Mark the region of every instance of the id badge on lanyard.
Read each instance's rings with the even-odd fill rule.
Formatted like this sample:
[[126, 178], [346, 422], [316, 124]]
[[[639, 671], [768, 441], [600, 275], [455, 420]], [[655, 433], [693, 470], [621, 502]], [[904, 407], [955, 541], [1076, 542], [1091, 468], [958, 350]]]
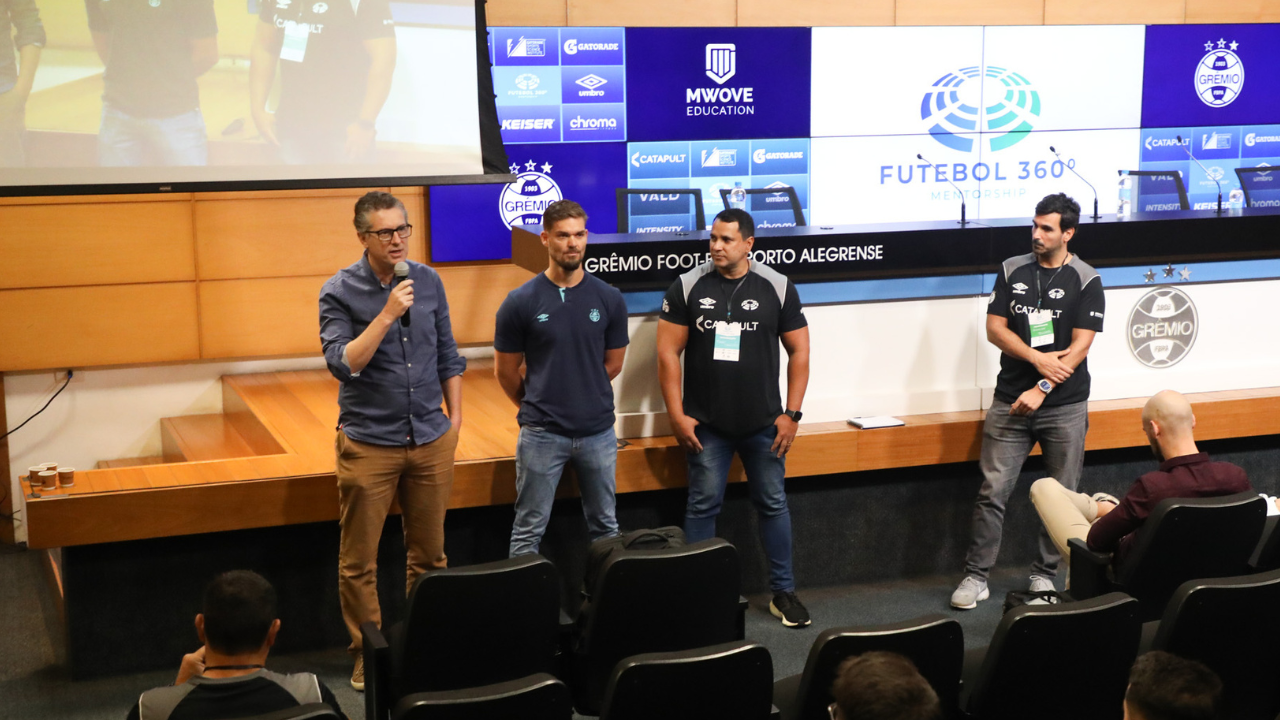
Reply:
[[1028, 317], [1030, 329], [1030, 347], [1035, 348], [1053, 344], [1055, 339], [1053, 323], [1053, 311], [1045, 309], [1032, 311]]
[[295, 62], [303, 62], [310, 31], [309, 24], [296, 22], [291, 24], [286, 24], [284, 30], [284, 36], [279, 57], [283, 60]]
[[738, 363], [740, 355], [740, 346], [742, 327], [740, 323], [728, 323], [718, 320], [715, 324], [715, 332], [713, 354], [713, 359]]

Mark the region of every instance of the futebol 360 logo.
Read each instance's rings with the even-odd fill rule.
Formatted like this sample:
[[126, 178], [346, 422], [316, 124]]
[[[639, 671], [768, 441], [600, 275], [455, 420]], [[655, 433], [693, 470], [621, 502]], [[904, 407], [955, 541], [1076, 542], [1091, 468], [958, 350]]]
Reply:
[[705, 46], [705, 75], [719, 87], [686, 88], [686, 116], [750, 115], [755, 113], [753, 87], [724, 87], [725, 83], [736, 75], [736, 45], [731, 43], [710, 43]]
[[1233, 41], [1229, 43], [1224, 39], [1204, 43], [1206, 53], [1196, 66], [1194, 79], [1195, 91], [1202, 102], [1211, 107], [1217, 108], [1229, 105], [1239, 96], [1244, 84], [1244, 69], [1241, 59], [1235, 52], [1239, 46], [1238, 42]]
[[[964, 152], [972, 152], [975, 139], [959, 133], [997, 133], [988, 140], [991, 151], [1003, 150], [1023, 140], [1033, 128], [1032, 121], [1042, 113], [1040, 95], [1029, 80], [1017, 72], [996, 66], [970, 66], [947, 73], [933, 83], [932, 89], [925, 93], [921, 106], [921, 118], [933, 138], [944, 146]], [[1000, 88], [991, 81], [999, 82], [1005, 89], [997, 98]], [[984, 97], [984, 80], [989, 97]]]
[[1135, 358], [1144, 365], [1157, 369], [1167, 368], [1180, 362], [1190, 351], [1195, 342], [1198, 332], [1198, 316], [1196, 308], [1187, 294], [1175, 287], [1158, 287], [1145, 294], [1138, 300], [1130, 314], [1128, 324], [1128, 340], [1130, 349]]

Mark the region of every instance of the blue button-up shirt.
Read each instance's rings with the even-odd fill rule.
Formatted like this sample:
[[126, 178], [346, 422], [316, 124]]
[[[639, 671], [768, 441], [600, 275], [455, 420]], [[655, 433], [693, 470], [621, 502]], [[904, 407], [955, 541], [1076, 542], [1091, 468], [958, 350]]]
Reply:
[[341, 382], [339, 427], [353, 440], [387, 446], [421, 445], [436, 440], [448, 430], [450, 422], [441, 407], [443, 400], [442, 382], [464, 372], [467, 360], [459, 355], [452, 333], [448, 306], [440, 276], [430, 267], [409, 260], [409, 278], [414, 281], [414, 304], [411, 310], [411, 324], [407, 328], [396, 322], [387, 332], [367, 366], [358, 373], [352, 373], [346, 359], [346, 345], [361, 334], [384, 309], [392, 286], [380, 283], [366, 257], [340, 271], [323, 286], [319, 299], [321, 340], [329, 371]]

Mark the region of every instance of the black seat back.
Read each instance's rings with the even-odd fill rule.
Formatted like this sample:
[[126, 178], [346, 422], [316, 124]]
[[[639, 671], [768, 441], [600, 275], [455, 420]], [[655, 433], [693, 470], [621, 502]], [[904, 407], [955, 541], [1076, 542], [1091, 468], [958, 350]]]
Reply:
[[1189, 581], [1181, 586], [1170, 601], [1158, 629], [1153, 648], [1202, 662], [1216, 672], [1223, 681], [1223, 705], [1220, 716], [1234, 720], [1270, 720], [1280, 713], [1280, 624], [1275, 621], [1280, 605], [1280, 569], [1254, 575]]
[[418, 578], [410, 595], [402, 631], [392, 638], [394, 697], [423, 692], [483, 686], [553, 670], [558, 637], [560, 598], [558, 573], [550, 561], [536, 554], [489, 563], [429, 572]]
[[1159, 618], [1169, 598], [1180, 585], [1188, 580], [1239, 575], [1248, 571], [1248, 562], [1259, 541], [1266, 514], [1265, 500], [1252, 490], [1227, 496], [1189, 499], [1169, 498], [1161, 501], [1139, 531], [1138, 537], [1127, 557], [1116, 569], [1116, 578], [1119, 589], [1139, 599], [1143, 605], [1145, 618]]
[[597, 714], [606, 684], [616, 664], [624, 658], [643, 653], [680, 651], [716, 645], [736, 640], [740, 581], [740, 563], [735, 547], [718, 537], [683, 547], [652, 550], [629, 550], [615, 553], [603, 564], [575, 646], [574, 679], [575, 708], [582, 714]]
[[910, 659], [938, 695], [946, 718], [958, 716], [958, 700], [964, 655], [963, 634], [960, 623], [939, 613], [903, 622], [879, 626], [832, 628], [821, 633], [813, 643], [798, 687], [797, 702], [799, 720], [828, 720], [828, 705], [834, 701], [831, 690], [839, 664], [848, 657], [874, 651], [894, 652]]
[[1255, 557], [1251, 560], [1254, 571], [1265, 571], [1280, 568], [1280, 533], [1277, 529], [1277, 516], [1268, 516], [1265, 521], [1263, 536], [1255, 553]]
[[317, 702], [255, 716], [251, 718], [244, 718], [240, 720], [339, 720], [342, 716], [335, 712], [333, 708], [326, 703]]
[[967, 712], [982, 720], [1021, 720], [1032, 717], [1042, 720], [1119, 720], [1123, 714], [1123, 703], [1129, 672], [1136, 657], [1141, 630], [1138, 601], [1122, 593], [1111, 593], [1089, 600], [1052, 605], [1018, 607], [1005, 614], [997, 628], [968, 701]]
[[701, 720], [705, 718], [732, 718], [736, 720], [766, 720], [770, 717], [773, 674], [771, 654], [760, 644], [739, 641], [710, 647], [676, 652], [642, 654], [626, 658], [615, 667], [604, 696], [601, 720]]
[[524, 720], [572, 720], [572, 704], [570, 692], [562, 682], [549, 674], [540, 673], [525, 678], [468, 689], [412, 694], [401, 699], [394, 711], [393, 720], [490, 720], [510, 718]]

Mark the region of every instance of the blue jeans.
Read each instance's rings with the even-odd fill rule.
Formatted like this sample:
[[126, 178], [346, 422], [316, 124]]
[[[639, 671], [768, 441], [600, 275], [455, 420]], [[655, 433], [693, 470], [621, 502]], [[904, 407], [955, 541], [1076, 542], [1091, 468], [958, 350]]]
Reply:
[[169, 118], [134, 117], [104, 103], [98, 141], [99, 166], [108, 167], [157, 165], [162, 166], [198, 166], [207, 164], [207, 132], [201, 111], [197, 109]]
[[770, 449], [777, 433], [777, 426], [771, 425], [752, 435], [739, 437], [720, 434], [705, 424], [699, 424], [694, 431], [703, 448], [699, 454], [688, 454], [688, 497], [684, 527], [687, 541], [691, 543], [714, 537], [716, 518], [721, 509], [732, 458], [736, 451], [742, 461], [747, 478], [750, 498], [758, 513], [763, 546], [770, 564], [770, 587], [775, 592], [795, 592], [792, 562], [792, 528], [785, 487], [785, 457], [778, 458]]
[[589, 538], [593, 541], [619, 534], [615, 508], [615, 482], [617, 443], [613, 428], [582, 438], [570, 438], [536, 427], [525, 426], [520, 429], [515, 457], [517, 498], [509, 551], [511, 556], [537, 553], [550, 516], [558, 484], [566, 464], [572, 462], [577, 476]]

